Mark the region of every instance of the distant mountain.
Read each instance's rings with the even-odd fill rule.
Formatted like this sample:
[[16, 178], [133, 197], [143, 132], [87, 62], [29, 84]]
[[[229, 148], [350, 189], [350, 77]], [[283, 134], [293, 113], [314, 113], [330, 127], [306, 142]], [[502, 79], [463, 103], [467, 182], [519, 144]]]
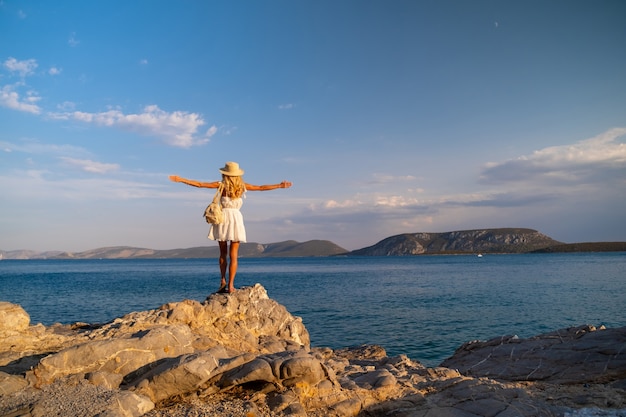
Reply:
[[557, 245], [533, 251], [533, 253], [559, 253], [582, 252], [626, 252], [626, 242], [583, 242], [581, 243], [577, 243]]
[[426, 254], [494, 253], [524, 253], [563, 244], [533, 229], [515, 228], [500, 228], [498, 229], [485, 229], [445, 232], [446, 233], [410, 233], [393, 236], [385, 239], [372, 246], [350, 252], [348, 255], [357, 256], [402, 256]]
[[[241, 243], [239, 251], [239, 256], [244, 258], [269, 257], [321, 257], [347, 253], [348, 251], [330, 241], [324, 240], [313, 240], [301, 243], [293, 240], [267, 244], [253, 243]], [[156, 251], [152, 254], [147, 254], [136, 257], [147, 258], [215, 258], [219, 257], [219, 249], [216, 245], [209, 247], [199, 247], [184, 249], [166, 250]]]
[[153, 254], [155, 251], [151, 249], [121, 246], [119, 247], [106, 247], [88, 250], [81, 252], [63, 252], [53, 258], [55, 259], [112, 259], [135, 258]]
[[[219, 246], [185, 248], [181, 249], [160, 250], [122, 246], [93, 249], [81, 252], [40, 252], [21, 250], [23, 251], [9, 251], [1, 252], [4, 259], [140, 259], [194, 258], [219, 258]], [[289, 241], [265, 244], [253, 243], [241, 243], [239, 253], [240, 257], [308, 257], [329, 256], [347, 253], [347, 250], [327, 240], [313, 240], [301, 243], [296, 241]]]
[[62, 253], [61, 251], [53, 251], [39, 252], [31, 250], [12, 250], [10, 251], [0, 251], [0, 259], [19, 259], [23, 260], [30, 259], [43, 259], [52, 258]]

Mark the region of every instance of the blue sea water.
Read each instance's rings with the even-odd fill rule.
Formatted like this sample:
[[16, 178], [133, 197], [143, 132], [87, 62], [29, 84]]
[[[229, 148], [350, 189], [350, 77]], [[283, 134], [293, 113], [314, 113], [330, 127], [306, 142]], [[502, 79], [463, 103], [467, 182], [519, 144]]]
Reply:
[[[285, 306], [293, 314], [301, 317], [310, 334], [312, 345], [338, 348], [369, 343], [382, 345], [390, 356], [403, 353], [427, 366], [436, 366], [466, 341], [489, 338], [510, 334], [526, 337], [562, 328], [587, 324], [615, 327], [626, 326], [626, 253], [610, 253], [459, 256], [281, 258], [240, 259], [236, 283], [238, 287], [260, 283], [267, 289], [269, 296]], [[20, 304], [30, 314], [32, 323], [106, 322], [130, 312], [156, 308], [164, 303], [190, 299], [201, 301], [219, 286], [217, 259], [161, 260], [6, 260], [0, 261], [0, 300]]]

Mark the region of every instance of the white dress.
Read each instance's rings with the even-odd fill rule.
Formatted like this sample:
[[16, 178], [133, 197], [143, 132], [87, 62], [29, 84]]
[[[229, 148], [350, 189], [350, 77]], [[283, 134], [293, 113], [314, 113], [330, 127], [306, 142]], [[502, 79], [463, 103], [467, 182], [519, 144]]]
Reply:
[[232, 199], [226, 196], [222, 196], [221, 201], [222, 211], [224, 215], [224, 221], [218, 225], [211, 225], [208, 237], [210, 239], [220, 241], [246, 242], [246, 233], [242, 214], [240, 210], [244, 201], [241, 197]]

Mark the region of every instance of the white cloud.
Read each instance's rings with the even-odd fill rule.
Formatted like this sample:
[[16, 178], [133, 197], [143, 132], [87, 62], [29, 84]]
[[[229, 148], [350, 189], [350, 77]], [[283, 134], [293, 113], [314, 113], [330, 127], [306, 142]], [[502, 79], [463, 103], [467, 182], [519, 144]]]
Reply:
[[367, 182], [368, 185], [375, 184], [389, 184], [402, 182], [413, 181], [417, 179], [415, 176], [409, 175], [405, 175], [401, 176], [382, 173], [373, 173], [372, 176], [372, 180]]
[[41, 109], [36, 103], [42, 99], [35, 91], [28, 91], [21, 95], [17, 90], [25, 86], [23, 78], [33, 74], [38, 65], [35, 59], [22, 60], [18, 60], [12, 57], [10, 57], [3, 62], [3, 67], [11, 73], [16, 73], [23, 79], [13, 84], [8, 84], [0, 87], [0, 106], [15, 110], [37, 114], [41, 114]]
[[37, 141], [25, 140], [20, 142], [15, 143], [0, 141], [0, 147], [1, 147], [10, 152], [14, 151], [32, 154], [72, 155], [79, 155], [83, 156], [89, 153], [83, 148], [70, 145], [61, 145], [42, 143]]
[[332, 199], [326, 201], [319, 204], [313, 204], [309, 205], [309, 209], [313, 211], [336, 211], [348, 209], [353, 213], [360, 212], [369, 212], [375, 209], [381, 213], [387, 209], [392, 209], [412, 207], [417, 207], [429, 204], [414, 197], [398, 195], [361, 194], [351, 198], [340, 201]]
[[216, 126], [214, 126], [214, 125], [210, 127], [205, 134], [205, 137], [208, 138], [209, 138], [214, 135], [217, 131], [218, 130]]
[[41, 98], [34, 92], [28, 92], [26, 98], [21, 98], [19, 94], [14, 89], [15, 85], [5, 85], [0, 90], [0, 106], [1, 106], [15, 110], [27, 112], [35, 114], [40, 114], [42, 109], [36, 104]]
[[80, 111], [49, 114], [53, 118], [65, 120], [75, 120], [100, 126], [113, 127], [146, 135], [161, 137], [167, 143], [173, 146], [185, 148], [206, 143], [218, 131], [215, 126], [210, 127], [203, 136], [196, 136], [198, 129], [206, 123], [199, 114], [181, 111], [165, 112], [156, 105], [145, 106], [143, 113], [136, 114], [126, 114], [116, 109], [98, 113], [89, 113]]
[[75, 103], [70, 101], [66, 101], [62, 103], [57, 105], [57, 108], [62, 111], [73, 111], [75, 108]]
[[20, 61], [10, 56], [3, 64], [5, 68], [12, 72], [17, 72], [20, 76], [24, 77], [32, 74], [38, 65], [35, 59], [31, 59], [25, 60]]
[[[321, 205], [325, 209], [338, 209], [353, 208], [361, 206], [362, 202], [358, 200], [348, 200], [340, 201], [332, 200], [328, 200]], [[315, 206], [311, 206], [312, 210], [316, 210]]]
[[75, 47], [79, 45], [80, 41], [76, 39], [76, 33], [74, 32], [72, 32], [68, 40], [68, 44], [72, 47]]
[[282, 110], [286, 110], [293, 109], [295, 106], [296, 105], [292, 103], [288, 103], [286, 104], [282, 104], [278, 106], [278, 109]]
[[57, 172], [40, 169], [32, 169], [8, 174], [0, 174], [0, 181], [5, 187], [5, 196], [8, 201], [14, 201], [20, 203], [28, 202], [30, 205], [34, 201], [40, 200], [52, 205], [60, 203], [66, 205], [69, 200], [82, 201], [90, 203], [106, 200], [113, 201], [152, 198], [170, 197], [161, 184], [155, 185], [150, 182], [132, 179], [132, 175], [127, 173], [120, 173], [125, 179], [114, 179], [109, 177], [97, 176], [82, 177], [66, 176], [59, 177]]
[[148, 65], [148, 63], [149, 63], [147, 59], [141, 59], [140, 62], [141, 65]]
[[51, 67], [48, 71], [49, 74], [52, 75], [59, 75], [62, 71], [62, 69], [55, 67]]
[[[222, 135], [226, 135], [227, 136], [235, 133], [238, 129], [237, 127], [231, 126], [221, 126], [219, 129], [221, 133]], [[218, 129], [216, 128], [215, 128], [216, 132]]]
[[615, 128], [595, 137], [569, 145], [548, 147], [518, 158], [499, 163], [490, 163], [485, 166], [480, 179], [485, 182], [519, 182], [544, 180], [550, 183], [594, 183], [619, 178], [619, 174], [626, 171], [626, 144], [617, 140], [626, 135], [626, 128]]
[[119, 164], [107, 163], [103, 163], [90, 160], [86, 159], [78, 159], [67, 157], [60, 157], [64, 162], [70, 165], [78, 167], [83, 170], [87, 172], [93, 173], [102, 174], [113, 171], [117, 171], [120, 167]]
[[391, 208], [405, 207], [419, 204], [419, 200], [415, 198], [395, 195], [390, 196], [379, 196], [376, 200], [376, 206], [383, 206]]

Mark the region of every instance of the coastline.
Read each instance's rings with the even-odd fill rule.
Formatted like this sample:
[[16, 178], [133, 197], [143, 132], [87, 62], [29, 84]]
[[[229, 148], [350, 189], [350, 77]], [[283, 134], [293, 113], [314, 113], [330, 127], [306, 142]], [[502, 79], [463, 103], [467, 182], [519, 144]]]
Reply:
[[155, 310], [133, 312], [103, 325], [31, 326], [26, 311], [13, 304], [0, 303], [0, 313], [3, 317], [0, 333], [6, 342], [1, 353], [0, 376], [1, 380], [0, 415], [37, 415], [171, 417], [208, 414], [218, 416], [321, 416], [388, 415], [400, 410], [412, 410], [413, 415], [444, 415], [461, 416], [508, 411], [520, 416], [553, 415], [590, 415], [599, 409], [605, 415], [620, 415], [626, 408], [626, 351], [626, 328], [608, 329], [586, 325], [555, 331], [525, 339], [510, 336], [464, 343], [442, 367], [428, 368], [402, 355], [389, 357], [381, 346], [369, 345], [341, 349], [311, 348], [308, 333], [301, 320], [269, 297], [261, 285], [239, 289], [235, 294], [214, 294], [202, 303], [189, 300], [164, 305]]

